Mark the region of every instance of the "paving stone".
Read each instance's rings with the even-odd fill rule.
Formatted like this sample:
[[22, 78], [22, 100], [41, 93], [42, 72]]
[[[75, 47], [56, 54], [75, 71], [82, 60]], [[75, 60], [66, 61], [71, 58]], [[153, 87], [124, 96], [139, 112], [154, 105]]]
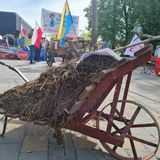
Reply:
[[21, 144], [17, 144], [12, 143], [8, 144], [0, 144], [0, 160], [17, 160], [18, 158], [21, 146]]
[[73, 143], [72, 134], [70, 133], [65, 133], [64, 140], [64, 144], [65, 156], [65, 160], [76, 160], [77, 158], [76, 151]]
[[[105, 158], [105, 160], [117, 160], [117, 158], [113, 157], [111, 154], [103, 152], [104, 153], [102, 153]], [[123, 152], [122, 151], [122, 153], [123, 153]]]
[[[150, 154], [151, 152], [147, 149], [138, 149], [137, 151], [137, 155], [140, 157], [142, 157]], [[126, 150], [128, 154], [132, 157], [133, 157], [133, 153], [132, 150]], [[153, 158], [155, 158], [154, 156]]]
[[3, 136], [0, 137], [0, 144], [3, 143], [3, 144], [6, 143], [22, 143], [25, 135], [25, 131], [23, 130], [21, 129], [23, 128], [17, 128], [6, 132]]
[[18, 160], [48, 160], [48, 153], [46, 152], [30, 152], [32, 153], [21, 152], [19, 156]]
[[43, 126], [32, 124], [34, 123], [29, 123], [28, 126], [26, 134], [28, 136], [44, 136], [47, 132], [48, 130], [47, 126]]
[[40, 152], [44, 152], [48, 151], [48, 137], [46, 137], [43, 139], [42, 140], [42, 136], [25, 136], [25, 139], [24, 139], [22, 147], [21, 152], [32, 152], [36, 151], [38, 152], [42, 151]]
[[159, 157], [159, 160], [160, 160], [160, 150], [159, 148], [155, 155], [155, 156], [158, 160]]
[[28, 123], [26, 122], [21, 121], [17, 119], [14, 119], [12, 120], [7, 123], [7, 127], [6, 130], [8, 131], [16, 129], [20, 129], [25, 131], [27, 127]]
[[102, 150], [94, 150], [84, 149], [82, 150], [76, 150], [77, 158], [77, 160], [104, 160], [104, 157], [101, 151]]
[[63, 144], [61, 145], [56, 144], [58, 143], [54, 143], [50, 142], [49, 145], [49, 155], [48, 160], [65, 160], [65, 156], [64, 145]]
[[77, 134], [72, 136], [73, 138], [73, 142], [76, 150], [79, 149], [96, 149], [94, 148], [98, 149], [99, 148], [97, 144], [95, 139], [81, 134]]
[[155, 157], [153, 157], [148, 160], [159, 160]]
[[[102, 153], [104, 156], [106, 160], [114, 160], [118, 159], [113, 156], [104, 148], [99, 140], [97, 140], [97, 143], [100, 148], [100, 149], [102, 152]], [[117, 152], [121, 154], [119, 155], [122, 155], [128, 157], [128, 155], [126, 151], [122, 148], [119, 147], [117, 150], [119, 151]]]
[[[6, 134], [2, 137], [0, 137], [0, 154], [1, 152], [0, 160], [37, 160], [88, 160], [92, 159], [93, 160], [97, 159], [100, 160], [116, 160], [100, 145], [99, 141], [76, 132], [72, 131], [64, 130], [65, 132], [64, 142], [62, 145], [58, 146], [55, 138], [52, 137], [53, 133], [52, 128], [46, 136], [44, 136], [47, 131], [45, 127], [39, 126], [34, 125], [34, 128], [30, 122], [28, 128], [24, 125], [21, 126], [20, 122], [12, 122], [11, 120], [11, 124], [8, 124]], [[159, 77], [157, 77], [153, 74], [142, 74], [139, 72], [143, 69], [140, 67], [133, 71], [131, 82], [127, 99], [135, 101], [140, 103], [149, 109], [158, 121], [160, 125], [160, 102], [159, 98], [160, 92], [156, 88], [160, 88]], [[4, 62], [19, 69], [29, 80], [33, 80], [39, 77], [40, 73], [50, 68], [45, 62], [40, 62], [33, 65], [29, 65], [29, 61], [15, 61], [1, 60]], [[0, 75], [0, 93], [20, 84], [24, 84], [24, 81], [18, 74], [4, 66], [1, 66]], [[144, 134], [144, 131], [141, 131], [135, 134], [137, 134], [152, 141], [157, 140], [158, 136], [151, 128], [145, 130], [147, 134]], [[113, 97], [114, 91], [111, 91], [104, 101], [99, 107], [100, 110], [107, 104], [113, 101]], [[127, 146], [129, 143], [123, 148], [119, 148], [122, 155], [127, 155], [126, 151], [130, 152]], [[156, 154], [151, 160], [160, 160], [160, 150], [159, 148]], [[149, 118], [142, 114], [143, 116], [137, 118], [139, 122], [144, 121], [144, 120], [149, 121]], [[123, 80], [121, 92], [123, 93], [124, 89], [125, 79]], [[20, 152], [21, 145], [25, 152]], [[46, 138], [45, 141], [39, 141], [44, 137]], [[54, 63], [52, 67], [58, 66], [59, 65]], [[137, 148], [142, 149], [141, 144]], [[145, 150], [142, 150], [141, 153], [145, 153]], [[156, 92], [153, 92], [154, 88], [156, 89]], [[122, 95], [120, 95], [120, 99], [122, 99]], [[49, 143], [47, 142], [49, 137]], [[151, 149], [148, 146], [147, 149]], [[0, 124], [2, 127], [2, 122]]]

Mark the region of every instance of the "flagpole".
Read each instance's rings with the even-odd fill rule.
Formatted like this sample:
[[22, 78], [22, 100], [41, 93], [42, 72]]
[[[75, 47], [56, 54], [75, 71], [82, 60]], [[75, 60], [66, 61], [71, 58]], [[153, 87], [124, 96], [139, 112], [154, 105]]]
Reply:
[[[75, 36], [77, 40], [76, 42], [80, 50], [81, 53], [81, 49], [80, 46], [78, 42], [78, 39], [76, 31], [74, 24], [74, 21], [72, 25], [73, 25], [74, 32], [75, 34]], [[69, 5], [68, 0], [66, 0], [68, 4], [69, 7]], [[70, 8], [68, 9], [70, 10]], [[71, 12], [72, 11], [70, 11], [70, 12]]]
[[78, 42], [78, 39], [77, 34], [75, 29], [74, 22], [73, 24], [74, 32], [77, 40], [76, 41], [77, 44], [80, 50], [81, 53], [81, 49], [80, 46]]
[[[46, 33], [41, 29], [43, 34], [44, 34], [46, 39], [47, 39]], [[41, 28], [37, 22], [36, 19], [35, 21], [39, 28]]]

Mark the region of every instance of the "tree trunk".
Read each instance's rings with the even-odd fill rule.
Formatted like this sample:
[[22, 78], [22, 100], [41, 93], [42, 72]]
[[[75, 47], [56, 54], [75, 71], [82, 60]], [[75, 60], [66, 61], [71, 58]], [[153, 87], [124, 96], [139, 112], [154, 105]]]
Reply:
[[97, 18], [98, 20], [97, 15], [97, 0], [92, 0], [92, 46], [95, 48], [97, 41]]

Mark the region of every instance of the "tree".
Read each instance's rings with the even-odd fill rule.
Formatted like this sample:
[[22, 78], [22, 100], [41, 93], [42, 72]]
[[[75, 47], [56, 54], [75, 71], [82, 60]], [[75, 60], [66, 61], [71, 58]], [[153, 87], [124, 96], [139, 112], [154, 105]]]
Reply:
[[[133, 33], [130, 31], [134, 28], [135, 24], [139, 24], [142, 28], [143, 33], [149, 34], [152, 35], [159, 35], [160, 33], [160, 23], [159, 19], [160, 15], [160, 5], [159, 0], [140, 0], [142, 1], [136, 0], [99, 0], [98, 3], [98, 35], [102, 37], [102, 40], [107, 42], [110, 40], [113, 46], [113, 47], [118, 43], [122, 44], [120, 45], [125, 45], [129, 43], [129, 41], [132, 37]], [[87, 17], [88, 21], [88, 29], [91, 28], [91, 5], [88, 6], [88, 7], [83, 10], [86, 12], [85, 16]]]
[[[136, 7], [138, 8], [137, 13], [137, 17], [138, 21], [142, 28], [144, 34], [145, 33], [149, 35], [154, 35], [152, 36], [160, 35], [160, 20], [159, 22], [160, 14], [160, 4], [159, 0], [141, 0], [140, 4], [136, 4], [138, 5]], [[153, 41], [152, 44], [156, 47], [159, 42], [160, 41]]]
[[88, 22], [88, 26], [85, 28], [88, 30], [92, 29], [91, 28], [91, 17], [92, 19], [91, 13], [92, 15], [91, 2], [90, 5], [88, 7], [84, 8], [84, 12], [86, 12], [85, 17], [87, 18]]
[[83, 34], [83, 38], [88, 39], [86, 40], [91, 39], [91, 32], [90, 31], [87, 31]]
[[119, 5], [118, 1], [113, 0], [109, 0], [107, 1], [103, 0], [99, 2], [98, 7], [98, 14], [99, 18], [98, 25], [98, 35], [100, 35], [103, 41], [109, 42], [108, 41], [110, 40], [113, 46], [117, 45], [116, 44], [116, 36], [118, 39], [119, 30], [120, 32], [120, 27], [119, 16], [122, 17], [119, 14], [119, 12], [116, 12], [116, 9]]

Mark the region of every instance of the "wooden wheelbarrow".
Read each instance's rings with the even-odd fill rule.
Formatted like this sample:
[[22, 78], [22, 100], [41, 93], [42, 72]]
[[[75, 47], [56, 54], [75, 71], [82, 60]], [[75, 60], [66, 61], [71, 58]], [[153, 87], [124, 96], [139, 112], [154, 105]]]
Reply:
[[[89, 86], [83, 91], [79, 97], [79, 101], [75, 102], [68, 114], [66, 122], [64, 128], [81, 133], [99, 140], [102, 145], [110, 154], [119, 159], [126, 160], [142, 160], [149, 159], [154, 156], [159, 147], [160, 139], [160, 130], [157, 122], [155, 118], [149, 110], [144, 106], [137, 102], [127, 99], [128, 92], [132, 74], [133, 70], [137, 68], [150, 60], [151, 54], [153, 49], [152, 45], [148, 45], [148, 46], [142, 49], [135, 53], [136, 58], [128, 59], [125, 58], [113, 64], [109, 69], [100, 71], [92, 80], [93, 84]], [[7, 121], [7, 117], [15, 117], [17, 116], [6, 113], [2, 110], [0, 110], [0, 114], [4, 114], [5, 116], [3, 131], [1, 135], [4, 135], [6, 129]], [[102, 108], [102, 103], [111, 92], [113, 93], [113, 97], [112, 102], [108, 104]], [[40, 121], [36, 122], [33, 122], [39, 125], [46, 125], [49, 123], [46, 121]], [[124, 84], [124, 90], [125, 91], [121, 92], [121, 88]], [[150, 132], [154, 133], [157, 137], [153, 137]], [[70, 124], [71, 118], [73, 122], [71, 126]], [[95, 125], [92, 125], [92, 122], [95, 122]]]

